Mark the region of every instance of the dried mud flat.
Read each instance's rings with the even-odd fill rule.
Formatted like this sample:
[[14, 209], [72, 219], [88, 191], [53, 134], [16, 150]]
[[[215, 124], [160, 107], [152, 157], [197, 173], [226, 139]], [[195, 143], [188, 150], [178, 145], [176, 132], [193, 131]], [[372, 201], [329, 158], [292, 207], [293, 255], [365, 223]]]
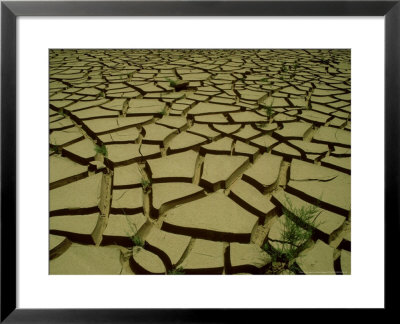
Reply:
[[350, 274], [351, 246], [350, 164], [351, 154], [351, 72], [349, 50], [50, 50], [50, 158], [50, 274]]

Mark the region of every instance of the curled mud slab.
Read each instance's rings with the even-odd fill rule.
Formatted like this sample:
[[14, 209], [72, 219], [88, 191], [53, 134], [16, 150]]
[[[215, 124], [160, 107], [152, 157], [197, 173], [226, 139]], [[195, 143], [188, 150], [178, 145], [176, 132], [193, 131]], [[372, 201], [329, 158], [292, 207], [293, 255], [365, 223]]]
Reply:
[[351, 274], [351, 75], [349, 50], [50, 50], [49, 137], [49, 208], [49, 246], [50, 274]]

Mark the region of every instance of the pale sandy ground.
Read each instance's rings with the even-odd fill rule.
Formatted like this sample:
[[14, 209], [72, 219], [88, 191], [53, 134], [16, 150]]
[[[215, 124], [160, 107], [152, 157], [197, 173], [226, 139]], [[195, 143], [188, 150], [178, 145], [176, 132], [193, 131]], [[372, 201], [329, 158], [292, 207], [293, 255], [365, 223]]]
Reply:
[[[50, 50], [50, 270], [50, 274], [298, 274], [349, 274], [351, 270], [351, 201], [350, 197], [351, 133], [351, 81], [350, 50]], [[295, 241], [287, 237], [289, 228], [300, 235]], [[304, 215], [312, 215], [304, 222]]]

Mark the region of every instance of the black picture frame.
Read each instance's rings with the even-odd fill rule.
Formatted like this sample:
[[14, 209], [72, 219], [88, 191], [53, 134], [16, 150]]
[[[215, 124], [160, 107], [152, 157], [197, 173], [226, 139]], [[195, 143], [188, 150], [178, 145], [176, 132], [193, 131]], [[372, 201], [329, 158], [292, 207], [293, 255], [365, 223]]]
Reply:
[[85, 323], [172, 322], [180, 323], [217, 322], [236, 322], [245, 317], [251, 318], [265, 315], [266, 310], [219, 309], [209, 310], [179, 309], [25, 309], [16, 309], [16, 161], [16, 20], [18, 16], [384, 16], [385, 24], [385, 196], [385, 309], [390, 310], [396, 307], [396, 299], [392, 297], [399, 282], [394, 263], [398, 255], [395, 238], [399, 236], [399, 159], [400, 151], [399, 142], [400, 64], [400, 0], [393, 1], [146, 1], [104, 1], [100, 2], [76, 1], [5, 1], [1, 3], [1, 322], [12, 323]]

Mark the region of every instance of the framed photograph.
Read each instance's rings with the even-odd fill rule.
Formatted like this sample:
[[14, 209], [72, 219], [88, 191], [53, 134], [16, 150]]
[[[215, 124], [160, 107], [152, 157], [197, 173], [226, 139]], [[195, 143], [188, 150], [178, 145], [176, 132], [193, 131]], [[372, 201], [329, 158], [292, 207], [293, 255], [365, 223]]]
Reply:
[[395, 277], [392, 252], [398, 232], [398, 196], [399, 16], [399, 1], [128, 1], [122, 2], [6, 1], [1, 4], [2, 43], [1, 120], [2, 195], [1, 200], [1, 321], [10, 322], [140, 322], [144, 321], [225, 322], [279, 308], [392, 308]]

